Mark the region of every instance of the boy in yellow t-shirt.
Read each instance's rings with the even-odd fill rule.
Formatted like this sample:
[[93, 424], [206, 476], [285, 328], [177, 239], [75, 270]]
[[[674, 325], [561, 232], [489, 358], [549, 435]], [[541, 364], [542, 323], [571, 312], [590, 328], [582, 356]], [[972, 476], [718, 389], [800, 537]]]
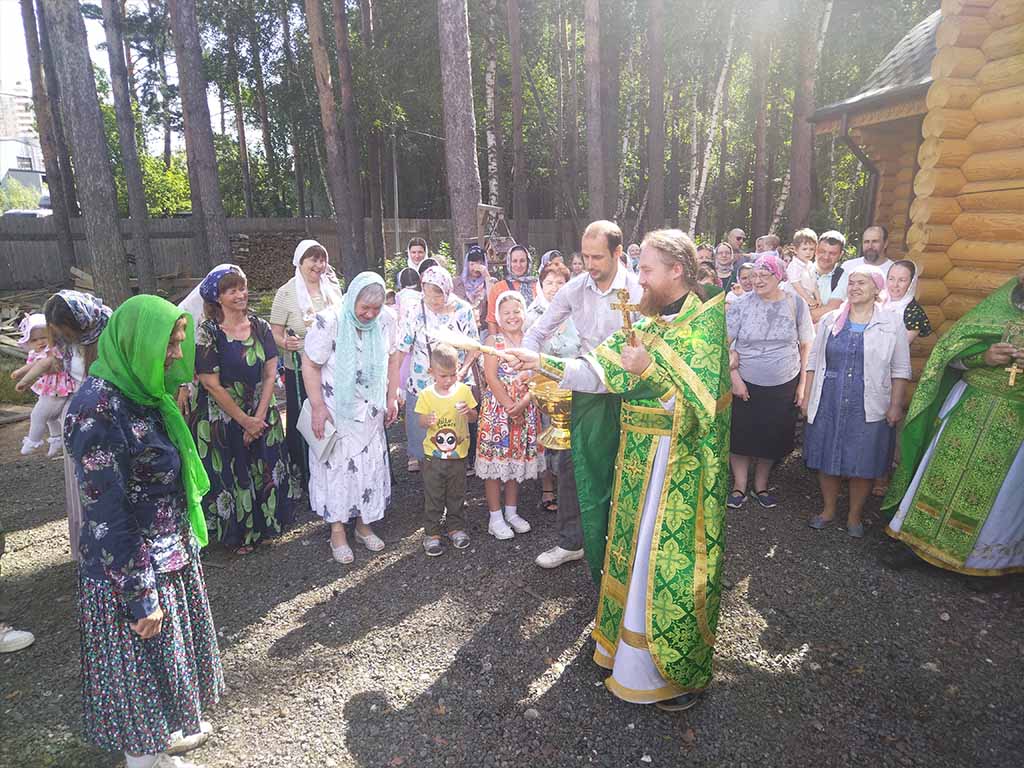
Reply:
[[442, 537], [446, 525], [448, 536], [457, 550], [469, 547], [469, 536], [466, 530], [465, 500], [467, 455], [470, 442], [469, 424], [477, 420], [476, 401], [469, 386], [458, 381], [458, 353], [451, 345], [439, 344], [431, 349], [429, 372], [435, 383], [420, 393], [415, 408], [421, 426], [427, 430], [423, 445], [424, 459], [422, 471], [425, 501], [425, 536], [423, 544], [426, 555], [433, 557], [443, 554]]

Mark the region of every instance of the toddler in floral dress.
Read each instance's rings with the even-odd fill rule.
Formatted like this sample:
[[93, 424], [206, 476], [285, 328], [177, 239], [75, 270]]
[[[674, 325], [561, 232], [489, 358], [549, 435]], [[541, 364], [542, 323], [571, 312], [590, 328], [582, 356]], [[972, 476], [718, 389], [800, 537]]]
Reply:
[[[539, 443], [540, 413], [530, 394], [527, 383], [503, 361], [488, 355], [483, 365], [488, 389], [482, 396], [482, 412], [480, 416], [475, 471], [484, 482], [486, 498], [490, 515], [488, 532], [500, 540], [531, 531], [530, 523], [519, 515], [517, 509], [519, 485], [522, 481], [538, 477], [544, 467], [543, 447]], [[497, 298], [496, 305], [499, 333], [493, 341], [497, 349], [521, 347], [526, 309], [525, 301], [518, 291], [505, 291]], [[502, 483], [504, 487], [504, 516], [502, 509]]]
[[28, 357], [25, 365], [11, 373], [11, 378], [16, 381], [16, 390], [22, 392], [29, 389], [37, 395], [38, 399], [31, 413], [29, 434], [24, 438], [20, 453], [26, 456], [41, 447], [48, 430], [48, 457], [57, 457], [62, 453], [61, 414], [68, 398], [74, 391], [74, 381], [62, 366], [53, 364], [62, 356], [57, 348], [49, 346], [45, 316], [39, 312], [28, 316], [21, 323], [19, 345], [28, 350]]

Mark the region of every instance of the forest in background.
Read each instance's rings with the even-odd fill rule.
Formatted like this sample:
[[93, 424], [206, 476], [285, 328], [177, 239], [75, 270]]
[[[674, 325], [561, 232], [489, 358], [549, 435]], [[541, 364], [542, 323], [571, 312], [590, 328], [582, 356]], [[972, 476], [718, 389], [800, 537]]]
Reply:
[[[756, 235], [772, 229], [785, 235], [798, 226], [857, 229], [864, 173], [839, 139], [814, 137], [804, 118], [817, 107], [851, 96], [905, 32], [939, 6], [936, 0], [327, 0], [107, 0], [80, 5], [86, 17], [104, 19], [108, 42], [121, 40], [109, 77], [97, 70], [95, 85], [120, 215], [131, 211], [131, 169], [138, 168], [148, 216], [163, 216], [203, 208], [212, 263], [219, 261], [217, 216], [330, 216], [340, 200], [339, 230], [349, 235], [342, 262], [363, 267], [367, 250], [382, 253], [381, 219], [393, 216], [396, 177], [401, 217], [458, 219], [479, 188], [479, 200], [505, 207], [523, 241], [528, 217], [567, 219], [576, 231], [591, 218], [641, 219], [640, 231], [665, 224], [678, 225], [705, 241], [717, 240], [733, 225]], [[58, 125], [82, 120], [71, 99], [59, 99], [75, 83], [74, 62], [61, 51], [79, 45], [75, 16], [55, 0], [20, 0], [42, 21], [40, 75], [52, 106], [55, 167], [71, 154], [79, 187], [95, 182], [82, 174], [88, 125]], [[69, 215], [76, 215], [83, 191], [66, 182]], [[213, 121], [197, 100], [208, 92], [222, 107]], [[138, 157], [125, 162], [127, 124]], [[475, 124], [475, 157], [467, 157], [466, 136]], [[119, 78], [130, 109], [117, 113]], [[213, 129], [203, 135], [202, 114]]]

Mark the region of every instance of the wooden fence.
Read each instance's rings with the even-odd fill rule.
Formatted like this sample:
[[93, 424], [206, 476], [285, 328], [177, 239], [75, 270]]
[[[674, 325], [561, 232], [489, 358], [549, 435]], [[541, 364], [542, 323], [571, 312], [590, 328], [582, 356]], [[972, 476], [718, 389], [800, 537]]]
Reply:
[[[62, 285], [63, 279], [53, 222], [49, 219], [0, 218], [0, 290], [32, 290]], [[338, 244], [333, 220], [322, 218], [256, 218], [227, 220], [234, 250], [255, 251], [262, 259], [268, 256], [266, 248], [257, 247], [260, 241], [267, 241], [275, 256], [290, 261], [289, 242], [293, 247], [300, 239], [313, 238], [323, 243], [337, 264]], [[196, 275], [207, 262], [205, 255], [194, 253], [191, 218], [150, 219], [149, 225], [157, 275]], [[411, 237], [423, 236], [435, 249], [441, 241], [451, 242], [451, 225], [449, 220], [399, 219], [396, 239], [393, 218], [384, 222], [385, 248], [390, 255], [399, 252]], [[578, 236], [567, 222], [561, 222], [551, 219], [530, 220], [530, 244], [538, 251], [559, 247], [570, 250], [578, 247]], [[79, 217], [71, 222], [76, 254], [76, 265], [88, 272], [90, 259], [82, 221]], [[121, 229], [127, 250], [132, 252], [130, 220], [121, 220]], [[376, 254], [371, 254], [371, 264], [380, 262]]]

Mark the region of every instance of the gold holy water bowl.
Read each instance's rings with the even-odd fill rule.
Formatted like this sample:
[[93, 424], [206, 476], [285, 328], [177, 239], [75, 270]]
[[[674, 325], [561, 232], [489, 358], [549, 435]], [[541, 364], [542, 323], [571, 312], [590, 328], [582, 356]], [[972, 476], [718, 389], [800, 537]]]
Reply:
[[550, 425], [543, 430], [538, 439], [541, 445], [550, 450], [569, 450], [571, 446], [570, 432], [572, 391], [560, 389], [557, 382], [543, 375], [536, 375], [529, 382], [530, 392], [540, 408], [550, 419]]

